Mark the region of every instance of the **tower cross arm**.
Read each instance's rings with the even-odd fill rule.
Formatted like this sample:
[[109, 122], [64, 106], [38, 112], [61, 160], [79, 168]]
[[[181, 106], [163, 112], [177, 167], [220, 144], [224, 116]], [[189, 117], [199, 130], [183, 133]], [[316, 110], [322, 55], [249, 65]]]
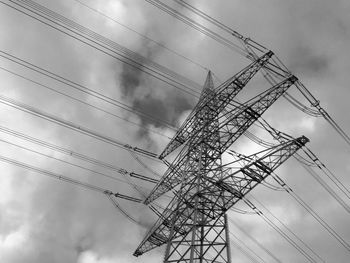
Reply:
[[254, 188], [267, 178], [271, 174], [281, 165], [292, 156], [307, 143], [309, 142], [308, 138], [302, 136], [298, 138], [290, 140], [250, 156], [251, 161], [239, 169], [232, 169], [234, 168], [225, 169], [220, 179], [215, 179], [219, 176], [210, 173], [206, 176], [206, 180], [211, 183], [201, 191], [200, 195], [210, 192], [211, 193], [219, 192], [224, 197], [220, 203], [217, 202], [218, 197], [212, 194], [210, 197], [216, 205], [225, 211], [230, 209], [233, 206]]
[[[222, 120], [220, 120], [219, 125], [210, 131], [214, 134], [219, 132], [221, 136], [217, 142], [211, 142], [213, 147], [207, 154], [208, 167], [213, 165], [230, 146], [285, 92], [297, 79], [295, 76], [290, 76], [274, 86], [252, 98], [242, 105], [226, 113]], [[193, 168], [198, 162], [197, 158], [194, 154], [197, 145], [198, 145], [203, 141], [202, 137], [195, 134], [191, 134], [188, 144], [191, 145], [187, 148], [183, 148], [180, 153], [151, 192], [144, 202], [145, 204], [149, 204], [163, 194], [177, 186], [181, 181], [181, 177], [184, 176], [186, 180], [194, 175]]]

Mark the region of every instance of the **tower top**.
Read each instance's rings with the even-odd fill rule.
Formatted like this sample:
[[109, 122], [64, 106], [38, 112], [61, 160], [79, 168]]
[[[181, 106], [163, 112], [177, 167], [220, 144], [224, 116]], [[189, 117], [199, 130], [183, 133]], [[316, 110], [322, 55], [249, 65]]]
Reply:
[[208, 93], [214, 90], [214, 85], [213, 80], [212, 73], [209, 69], [204, 85], [203, 86], [203, 90], [202, 90], [200, 98], [202, 99], [203, 97], [207, 96]]

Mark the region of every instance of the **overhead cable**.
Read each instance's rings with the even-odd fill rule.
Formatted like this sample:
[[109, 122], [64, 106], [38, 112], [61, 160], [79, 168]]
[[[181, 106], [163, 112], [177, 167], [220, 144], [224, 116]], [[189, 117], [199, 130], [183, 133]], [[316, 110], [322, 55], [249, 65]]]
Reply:
[[145, 39], [168, 51], [194, 65], [195, 65], [204, 70], [206, 71], [210, 70], [208, 68], [189, 58], [172, 49], [171, 49], [163, 44], [137, 31], [129, 26], [125, 25], [115, 18], [108, 15], [82, 1], [78, 0], [73, 0], [76, 2], [90, 10], [96, 13], [109, 20], [114, 22], [130, 31], [131, 31]]
[[94, 97], [107, 103], [117, 107], [134, 114], [144, 117], [157, 123], [161, 123], [169, 129], [176, 130], [176, 128], [171, 124], [154, 116], [152, 116], [130, 106], [114, 98], [112, 98], [106, 95], [68, 79], [41, 67], [37, 66], [32, 63], [20, 58], [13, 55], [7, 52], [0, 50], [0, 56], [22, 66], [52, 79], [72, 88], [89, 95]]
[[177, 3], [183, 7], [186, 8], [202, 18], [206, 20], [215, 25], [221, 29], [234, 36], [240, 40], [242, 40], [246, 42], [250, 45], [255, 45], [253, 46], [262, 52], [266, 52], [267, 48], [249, 38], [245, 37], [236, 31], [229, 27], [224, 24], [218, 20], [207, 14], [199, 9], [188, 3], [182, 0], [172, 0]]
[[251, 235], [246, 232], [248, 231], [246, 231], [233, 220], [234, 219], [229, 218], [229, 221], [237, 228], [247, 237], [253, 242], [260, 248], [263, 250], [275, 260], [276, 262], [281, 263], [283, 262], [273, 253], [268, 249], [261, 243], [255, 238]]
[[[238, 241], [234, 243], [238, 244], [239, 242], [239, 245], [242, 249], [243, 250], [245, 250], [247, 254], [251, 254], [255, 256], [256, 258], [260, 259], [260, 262], [266, 263], [266, 261], [252, 249], [244, 242], [238, 237], [231, 232], [233, 231], [229, 231], [229, 232], [231, 236], [232, 237], [236, 240]], [[243, 249], [243, 245], [246, 248], [244, 249]], [[232, 239], [229, 241], [232, 242]]]
[[[302, 149], [306, 155], [310, 159], [308, 160], [297, 153], [294, 157], [309, 174], [330, 194], [349, 214], [350, 207], [319, 175], [311, 167], [316, 167], [324, 173], [333, 183], [335, 187], [339, 190], [350, 200], [350, 191], [325, 165], [306, 145]], [[275, 139], [282, 142], [293, 137], [276, 129], [271, 126], [267, 121], [260, 117], [258, 121], [262, 127]], [[266, 142], [261, 143], [262, 140], [251, 139], [255, 142], [264, 147], [266, 147]]]
[[[242, 42], [243, 42], [244, 46], [248, 45], [252, 48], [256, 49], [263, 53], [267, 51], [268, 49], [255, 41], [249, 38], [245, 37], [216, 19], [212, 17], [190, 4], [182, 0], [173, 0], [177, 3], [204, 19], [237, 38]], [[312, 116], [316, 117], [321, 116], [319, 112], [312, 109], [304, 105], [288, 93], [283, 95], [289, 102], [300, 110]], [[249, 56], [246, 55], [244, 56], [254, 60], [254, 53], [251, 53], [249, 48], [246, 51]], [[275, 66], [275, 65], [268, 62], [268, 66]], [[272, 70], [270, 67], [269, 69], [271, 72]], [[281, 70], [283, 68], [278, 68]], [[285, 72], [288, 73], [288, 71]]]
[[142, 201], [141, 199], [126, 195], [120, 193], [116, 193], [107, 189], [87, 183], [56, 173], [36, 167], [16, 160], [0, 155], [0, 161], [3, 162], [16, 166], [20, 167], [27, 170], [31, 171], [62, 181], [76, 185], [83, 188], [104, 194], [113, 195], [114, 197], [130, 201], [132, 202], [141, 203]]
[[285, 224], [275, 215], [264, 205], [256, 198], [250, 193], [250, 198], [252, 199], [262, 207], [276, 220], [291, 234], [301, 243], [320, 260], [323, 262], [326, 262], [317, 252], [306, 243], [292, 230]]
[[[94, 170], [85, 166], [76, 164], [57, 157], [43, 153], [39, 151], [12, 142], [0, 138], [0, 142], [6, 143], [7, 144], [35, 154], [43, 156], [69, 165], [72, 166], [82, 169], [107, 178], [131, 185], [133, 185], [131, 183], [122, 179]], [[153, 183], [158, 181], [152, 178], [131, 172], [129, 172], [123, 168], [119, 168], [118, 173], [122, 174], [124, 177], [127, 176], [133, 177], [144, 181], [152, 182]]]
[[30, 136], [12, 129], [7, 128], [3, 126], [0, 126], [0, 132], [2, 132], [21, 139], [52, 150], [56, 151], [74, 158], [76, 158], [89, 163], [105, 168], [118, 173], [124, 176], [128, 175], [131, 177], [154, 183], [159, 182], [156, 179], [141, 175], [137, 173], [133, 172], [129, 172], [123, 168], [121, 168], [113, 164], [107, 163], [89, 156], [76, 152], [70, 149], [59, 146]]
[[20, 74], [3, 67], [0, 66], [0, 69], [19, 78], [21, 78], [34, 84], [41, 87], [49, 90], [56, 93], [85, 105], [99, 111], [126, 122], [133, 125], [137, 126], [141, 129], [145, 130], [147, 132], [151, 132], [155, 134], [157, 134], [166, 138], [171, 139], [170, 137], [158, 131], [142, 125], [136, 122], [130, 121], [130, 120], [126, 118], [116, 114], [110, 111], [108, 111], [98, 106], [96, 106], [83, 100], [79, 99], [68, 94], [60, 91], [54, 88], [52, 88], [37, 81], [31, 79]]
[[[309, 115], [317, 117], [321, 115], [335, 130], [345, 141], [350, 146], [350, 137], [321, 106], [319, 102], [300, 80], [299, 80], [294, 84], [304, 97], [308, 100], [312, 107], [316, 108], [318, 112], [304, 105], [297, 100], [293, 98], [290, 94], [285, 96], [284, 97], [295, 106]], [[240, 41], [244, 47], [244, 51], [238, 53], [249, 59], [254, 61], [258, 56], [254, 51], [264, 52], [267, 48], [248, 37], [245, 37], [234, 30], [196, 8], [182, 0], [173, 0], [176, 2], [204, 19], [229, 33]], [[271, 73], [278, 77], [283, 77], [291, 75], [290, 71], [276, 55], [275, 56], [274, 64], [270, 62], [263, 68], [266, 69], [264, 76], [269, 83], [274, 83], [274, 78], [269, 74]], [[160, 2], [159, 0], [144, 0], [149, 2], [163, 10], [174, 10], [165, 4]], [[274, 67], [282, 73], [275, 72], [271, 67], [270, 69], [269, 66]]]
[[306, 210], [321, 226], [343, 246], [346, 250], [350, 252], [350, 247], [349, 243], [344, 240], [330, 225], [313, 210], [304, 200], [291, 189], [291, 187], [286, 184], [280, 177], [275, 174], [272, 174], [272, 176], [275, 180], [275, 181], [281, 185], [281, 187], [284, 187], [286, 192], [292, 196], [294, 200]]
[[164, 3], [160, 1], [156, 0], [144, 0], [147, 2], [153, 5], [163, 11], [176, 18], [184, 23], [205, 35], [215, 40], [219, 43], [231, 49], [245, 57], [249, 56], [249, 54], [242, 48], [238, 45], [227, 39], [214, 32], [208, 28], [204, 26], [190, 18], [182, 14], [176, 10], [170, 7]]
[[[141, 65], [141, 70], [145, 69], [159, 75], [164, 78], [172, 77], [168, 79], [186, 89], [199, 93], [198, 91], [189, 87], [188, 85], [194, 87], [201, 88], [201, 85], [151, 60], [109, 39], [95, 32], [90, 29], [79, 24], [69, 19], [64, 16], [57, 13], [39, 4], [34, 1], [28, 0], [14, 0], [16, 1], [9, 0], [12, 2], [19, 1], [31, 8], [31, 13], [34, 10], [44, 14], [46, 18], [52, 18], [53, 20], [49, 19], [49, 21], [53, 22], [58, 25], [67, 25], [71, 29], [73, 29], [82, 33], [86, 36], [88, 36], [96, 40], [100, 43], [102, 43], [116, 50], [121, 52], [127, 56], [121, 56], [132, 62], [133, 62], [133, 66], [137, 65]], [[24, 9], [23, 5], [20, 6]], [[62, 27], [66, 29], [68, 27]], [[180, 80], [180, 82], [176, 81]], [[185, 83], [189, 85], [183, 84]]]
[[259, 209], [255, 206], [252, 202], [245, 198], [244, 201], [250, 208], [254, 211], [271, 227], [282, 237], [291, 245], [302, 255], [310, 262], [315, 263], [317, 262], [310, 254], [301, 247], [290, 237], [279, 227], [272, 221]]
[[58, 14], [49, 9], [29, 0], [9, 0], [7, 1], [0, 1], [1, 3], [22, 13], [81, 42], [103, 53], [143, 72], [175, 88], [194, 96], [199, 97], [199, 91], [191, 88], [188, 84], [183, 84], [183, 82], [192, 82], [190, 85], [195, 85], [198, 87], [202, 87], [198, 84], [194, 84], [191, 80], [188, 80], [176, 73], [134, 52], [106, 38], [87, 28], [82, 26], [77, 23]]
[[141, 226], [146, 227], [145, 225], [135, 219], [130, 215], [123, 209], [121, 207], [118, 203], [114, 198], [117, 198], [133, 202], [140, 203], [142, 202], [142, 200], [134, 197], [116, 192], [113, 192], [109, 190], [84, 182], [56, 173], [39, 168], [10, 158], [5, 157], [0, 155], [0, 161], [6, 163], [31, 171], [62, 181], [68, 183], [81, 187], [86, 190], [90, 190], [101, 193], [107, 196], [117, 209], [130, 220]]
[[76, 124], [70, 121], [64, 120], [58, 117], [33, 107], [17, 101], [4, 96], [0, 96], [0, 103], [7, 105], [14, 108], [33, 115], [51, 122], [86, 135], [88, 136], [125, 150], [130, 150], [159, 162], [161, 162], [157, 157], [158, 155], [149, 151], [136, 147], [124, 143], [120, 141], [110, 137]]
[[115, 200], [114, 195], [107, 193], [105, 193], [108, 198], [112, 203], [116, 209], [120, 211], [127, 219], [133, 223], [134, 223], [145, 228], [148, 227], [140, 221], [136, 219], [123, 209], [119, 203]]
[[350, 199], [350, 190], [336, 177], [334, 173], [330, 171], [327, 167], [308, 147], [304, 147], [303, 150], [306, 155], [310, 158], [319, 169], [323, 171], [323, 172], [338, 188], [346, 197]]
[[350, 206], [333, 190], [317, 173], [310, 167], [308, 165], [302, 164], [303, 168], [322, 186], [340, 205], [344, 208], [346, 212], [350, 213]]
[[[241, 251], [249, 260], [249, 261], [254, 263], [265, 262], [263, 261], [259, 261], [252, 255], [253, 254], [248, 251], [250, 250], [245, 249], [242, 247], [242, 243], [241, 241], [237, 242], [231, 239], [230, 242], [230, 244], [234, 245], [237, 249]], [[231, 237], [233, 237], [233, 235], [234, 234], [230, 233]]]

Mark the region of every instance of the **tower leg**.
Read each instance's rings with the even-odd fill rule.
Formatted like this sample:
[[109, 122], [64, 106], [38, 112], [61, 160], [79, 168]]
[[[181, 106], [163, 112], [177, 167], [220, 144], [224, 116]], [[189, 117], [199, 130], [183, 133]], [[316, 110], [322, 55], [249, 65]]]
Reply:
[[231, 263], [231, 258], [229, 240], [229, 232], [226, 213], [216, 219], [209, 222], [205, 222], [198, 220], [193, 226], [193, 231], [189, 232], [187, 235], [176, 238], [168, 242], [164, 259], [164, 263], [178, 263], [182, 262], [191, 263], [214, 262], [219, 263]]

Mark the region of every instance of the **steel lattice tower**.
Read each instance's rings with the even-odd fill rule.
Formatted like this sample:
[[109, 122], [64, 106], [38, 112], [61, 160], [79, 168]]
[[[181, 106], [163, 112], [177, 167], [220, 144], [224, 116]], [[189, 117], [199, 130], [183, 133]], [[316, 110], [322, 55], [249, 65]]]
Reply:
[[[211, 73], [209, 72], [199, 101], [189, 116], [159, 157], [168, 165], [167, 171], [146, 199], [144, 203], [149, 204], [168, 191], [173, 190], [175, 195], [169, 205], [163, 212], [158, 214], [159, 218], [134, 253], [138, 256], [156, 247], [166, 244], [164, 262], [201, 262], [230, 262], [229, 234], [226, 211], [239, 201], [251, 190], [260, 183], [280, 165], [299, 149], [307, 143], [308, 139], [304, 137], [293, 139], [263, 151], [250, 156], [242, 156], [243, 166], [238, 170], [223, 165], [221, 159], [222, 154], [297, 80], [295, 76], [288, 76], [277, 84], [238, 106], [232, 102], [234, 97], [240, 92], [259, 70], [267, 64], [273, 53], [270, 51], [252, 63], [218, 87], [214, 88]], [[171, 164], [163, 159], [180, 146], [184, 147]], [[175, 186], [179, 189], [174, 191]]]

